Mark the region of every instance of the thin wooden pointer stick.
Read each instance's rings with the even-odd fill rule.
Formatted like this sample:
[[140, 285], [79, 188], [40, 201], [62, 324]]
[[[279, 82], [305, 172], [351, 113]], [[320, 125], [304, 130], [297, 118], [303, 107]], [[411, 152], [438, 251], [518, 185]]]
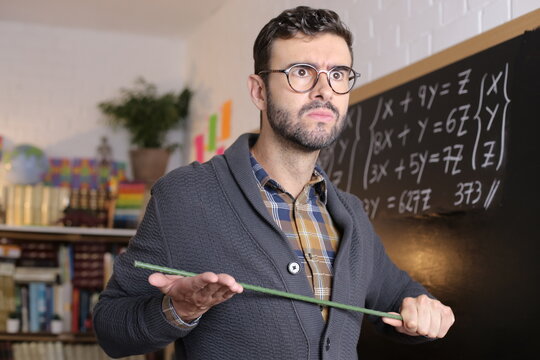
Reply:
[[[310, 297], [262, 287], [254, 285], [239, 283], [245, 289], [282, 297], [316, 304], [326, 306], [342, 309], [365, 313], [365, 314], [391, 318], [401, 320], [403, 320], [400, 315], [383, 312], [364, 308], [330, 301], [317, 299]], [[138, 261], [134, 261], [134, 267], [148, 269], [153, 271], [176, 275], [179, 275], [187, 277], [192, 277], [199, 274], [194, 273], [170, 268]]]

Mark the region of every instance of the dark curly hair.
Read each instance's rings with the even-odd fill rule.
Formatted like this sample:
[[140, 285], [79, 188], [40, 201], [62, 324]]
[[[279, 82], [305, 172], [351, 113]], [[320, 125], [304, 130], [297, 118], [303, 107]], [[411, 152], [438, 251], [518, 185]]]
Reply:
[[331, 33], [341, 37], [345, 40], [348, 46], [352, 58], [352, 34], [345, 24], [341, 21], [337, 13], [331, 10], [323, 9], [315, 9], [305, 6], [299, 6], [295, 8], [286, 10], [276, 17], [271, 20], [262, 28], [255, 41], [253, 51], [255, 74], [267, 69], [270, 57], [272, 44], [275, 39], [289, 39], [295, 36], [299, 32], [309, 36], [313, 36], [322, 33]]

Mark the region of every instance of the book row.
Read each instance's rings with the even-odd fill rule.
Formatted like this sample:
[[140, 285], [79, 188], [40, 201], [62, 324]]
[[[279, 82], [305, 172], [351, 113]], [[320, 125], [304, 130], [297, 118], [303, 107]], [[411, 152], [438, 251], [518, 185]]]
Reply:
[[[110, 359], [97, 344], [77, 344], [48, 341], [46, 342], [0, 342], [0, 360], [106, 360]], [[122, 358], [123, 360], [145, 360], [145, 355], [136, 355]]]
[[[136, 228], [143, 213], [147, 198], [145, 185], [141, 183], [134, 183], [122, 182], [115, 185], [113, 189], [102, 188], [98, 189], [54, 187], [41, 184], [35, 185], [12, 185], [0, 186], [0, 223], [4, 221], [7, 225], [24, 226], [48, 226], [52, 225], [102, 227]], [[6, 216], [1, 216], [4, 211]]]
[[[52, 243], [39, 243], [25, 242], [20, 245], [18, 258], [0, 258], [0, 332], [6, 331], [8, 317], [19, 319], [20, 323], [18, 331], [34, 333], [52, 331], [53, 320], [61, 321], [60, 332], [86, 333], [92, 331], [91, 314], [100, 292], [112, 274], [114, 258], [124, 250], [123, 246], [114, 244], [109, 246], [99, 243], [82, 243], [63, 245]], [[1, 246], [7, 246], [12, 250], [17, 245], [10, 244]]]

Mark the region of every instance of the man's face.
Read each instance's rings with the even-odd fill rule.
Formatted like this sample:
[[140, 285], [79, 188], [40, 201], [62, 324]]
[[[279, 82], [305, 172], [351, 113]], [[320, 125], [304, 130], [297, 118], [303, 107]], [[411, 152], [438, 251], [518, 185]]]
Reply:
[[[318, 82], [312, 90], [306, 93], [298, 93], [291, 89], [284, 74], [275, 73], [269, 75], [267, 97], [267, 113], [268, 121], [274, 132], [278, 136], [299, 148], [308, 151], [315, 151], [331, 145], [340, 134], [344, 124], [350, 94], [341, 95], [334, 93], [328, 83], [327, 74], [320, 73]], [[334, 34], [322, 34], [311, 37], [299, 34], [293, 38], [285, 40], [279, 38], [273, 42], [269, 69], [284, 69], [296, 63], [310, 64], [321, 70], [327, 70], [340, 65], [351, 66], [351, 55], [344, 39]]]

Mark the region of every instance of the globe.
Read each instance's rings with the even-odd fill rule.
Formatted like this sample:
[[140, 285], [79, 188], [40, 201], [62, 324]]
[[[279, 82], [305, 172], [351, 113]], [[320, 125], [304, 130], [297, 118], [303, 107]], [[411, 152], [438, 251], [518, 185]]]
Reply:
[[41, 182], [48, 169], [48, 162], [47, 158], [42, 150], [32, 145], [26, 144], [22, 144], [15, 147], [12, 151], [7, 153], [5, 156], [3, 165], [7, 182], [13, 184], [31, 185]]

